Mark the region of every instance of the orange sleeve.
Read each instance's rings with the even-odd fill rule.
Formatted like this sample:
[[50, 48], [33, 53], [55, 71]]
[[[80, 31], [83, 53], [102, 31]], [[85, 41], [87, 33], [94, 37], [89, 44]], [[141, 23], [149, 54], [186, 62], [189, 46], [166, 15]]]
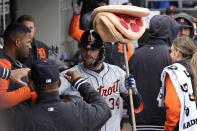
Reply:
[[[0, 79], [0, 84], [1, 82], [0, 87], [0, 109], [8, 108], [16, 105], [21, 102], [30, 98], [31, 98], [31, 92], [29, 87], [27, 86], [25, 86], [13, 91], [7, 92], [9, 85], [9, 80], [4, 79]], [[11, 66], [10, 62], [5, 59], [0, 59], [0, 66], [1, 66], [10, 70], [11, 70]]]
[[141, 112], [144, 108], [143, 102], [140, 102], [140, 103], [139, 107], [134, 109], [134, 112], [137, 114]]
[[73, 14], [73, 16], [70, 23], [69, 31], [69, 35], [74, 39], [79, 42], [80, 42], [80, 39], [84, 31], [85, 30], [81, 30], [79, 27], [80, 17], [80, 15]]
[[128, 50], [127, 51], [127, 57], [128, 63], [133, 53], [132, 47], [130, 43], [128, 43], [127, 46]]
[[35, 92], [31, 92], [32, 100], [32, 104], [35, 104], [36, 102], [37, 97], [37, 93]]
[[179, 126], [176, 124], [178, 124], [180, 116], [180, 109], [181, 107], [180, 102], [175, 89], [170, 79], [169, 75], [166, 75], [165, 85], [166, 87], [165, 104], [166, 110], [166, 120], [164, 126], [165, 131], [173, 131], [176, 126]]

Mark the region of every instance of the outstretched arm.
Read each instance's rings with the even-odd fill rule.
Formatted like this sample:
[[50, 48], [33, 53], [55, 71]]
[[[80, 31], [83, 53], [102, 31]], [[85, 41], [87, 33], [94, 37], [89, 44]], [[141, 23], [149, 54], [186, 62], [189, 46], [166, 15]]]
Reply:
[[79, 27], [80, 19], [80, 13], [82, 5], [82, 4], [81, 2], [79, 6], [76, 0], [73, 0], [72, 2], [73, 16], [70, 22], [69, 31], [69, 35], [74, 39], [79, 42], [80, 42], [80, 39], [84, 31], [85, 30], [81, 30]]
[[[0, 78], [0, 109], [8, 108], [16, 105], [21, 102], [26, 100], [32, 97], [34, 94], [30, 89], [28, 86], [24, 86], [20, 81], [21, 81], [20, 78], [26, 73], [22, 74], [20, 69], [18, 70], [14, 70], [14, 75], [12, 71], [11, 72], [10, 77], [8, 79]], [[0, 59], [0, 67], [2, 67], [9, 70], [11, 69], [11, 65], [10, 62], [5, 59], [1, 58], [3, 59]], [[16, 86], [20, 87], [15, 90], [9, 90], [9, 88], [11, 81], [17, 84], [16, 85]], [[16, 76], [17, 74], [17, 78]], [[12, 75], [12, 79], [11, 77]]]
[[65, 77], [68, 81], [72, 83], [73, 87], [77, 88], [81, 95], [84, 99], [85, 102], [81, 102], [81, 101], [77, 104], [79, 104], [81, 121], [83, 123], [84, 127], [87, 127], [86, 131], [87, 130], [97, 130], [101, 128], [111, 116], [111, 112], [109, 107], [101, 95], [87, 82], [84, 79], [80, 73], [75, 71], [68, 71], [65, 76]]

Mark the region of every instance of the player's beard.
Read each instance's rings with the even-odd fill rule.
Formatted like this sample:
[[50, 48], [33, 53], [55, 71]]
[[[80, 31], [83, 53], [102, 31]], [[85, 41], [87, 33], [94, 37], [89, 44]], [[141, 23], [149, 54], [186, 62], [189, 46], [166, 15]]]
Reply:
[[27, 50], [23, 49], [20, 51], [19, 52], [18, 58], [20, 58], [24, 59], [28, 57], [30, 52], [30, 49], [25, 49]]
[[91, 57], [85, 56], [86, 57], [82, 57], [84, 64], [88, 67], [92, 67], [93, 65], [93, 61], [94, 63], [95, 59]]

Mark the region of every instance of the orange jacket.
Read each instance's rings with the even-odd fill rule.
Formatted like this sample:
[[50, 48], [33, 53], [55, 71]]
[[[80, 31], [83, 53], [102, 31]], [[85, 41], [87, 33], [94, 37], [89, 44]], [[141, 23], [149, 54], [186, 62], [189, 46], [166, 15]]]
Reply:
[[178, 125], [177, 125], [179, 121], [180, 115], [181, 106], [178, 96], [174, 87], [171, 80], [170, 79], [169, 75], [167, 73], [166, 77], [165, 84], [166, 89], [165, 98], [166, 116], [166, 120], [164, 126], [165, 131], [172, 131], [177, 127], [175, 126], [180, 126]]
[[[69, 35], [78, 42], [80, 42], [80, 39], [82, 35], [84, 32], [84, 30], [82, 30], [79, 28], [80, 16], [80, 15], [73, 14], [73, 16], [70, 22]], [[128, 62], [133, 53], [132, 49], [131, 44], [127, 44], [127, 56]], [[119, 52], [123, 53], [123, 44], [119, 44]]]
[[[10, 80], [0, 78], [0, 110], [3, 109], [11, 107], [16, 105], [23, 101], [27, 100], [28, 99], [32, 98], [32, 102], [35, 102], [35, 100], [37, 96], [35, 92], [31, 92], [30, 88], [28, 86], [24, 86], [14, 89], [13, 88], [16, 88], [14, 87], [11, 88], [13, 89], [10, 89]], [[4, 58], [0, 58], [0, 66], [8, 69], [11, 70], [12, 66], [10, 61], [8, 59]]]

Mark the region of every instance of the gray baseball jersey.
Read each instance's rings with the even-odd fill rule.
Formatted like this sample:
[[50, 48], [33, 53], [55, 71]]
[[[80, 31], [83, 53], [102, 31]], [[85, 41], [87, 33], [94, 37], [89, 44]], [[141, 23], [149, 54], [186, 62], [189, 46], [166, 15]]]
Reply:
[[[106, 102], [109, 106], [111, 108], [112, 116], [101, 129], [101, 131], [120, 131], [120, 123], [122, 115], [123, 104], [122, 99], [120, 96], [120, 93], [127, 94], [129, 93], [125, 87], [125, 75], [126, 75], [125, 71], [120, 68], [117, 66], [112, 65], [105, 63], [104, 64], [104, 68], [99, 74], [94, 71], [88, 69], [82, 64], [77, 65], [70, 69], [69, 70], [72, 70], [79, 71], [88, 82], [92, 84], [92, 85], [104, 98]], [[61, 79], [62, 83], [59, 89], [60, 94], [63, 95], [69, 95], [74, 101], [77, 97], [80, 98], [80, 95], [78, 91], [69, 84], [69, 83], [63, 76], [68, 70], [62, 72], [61, 73]]]

